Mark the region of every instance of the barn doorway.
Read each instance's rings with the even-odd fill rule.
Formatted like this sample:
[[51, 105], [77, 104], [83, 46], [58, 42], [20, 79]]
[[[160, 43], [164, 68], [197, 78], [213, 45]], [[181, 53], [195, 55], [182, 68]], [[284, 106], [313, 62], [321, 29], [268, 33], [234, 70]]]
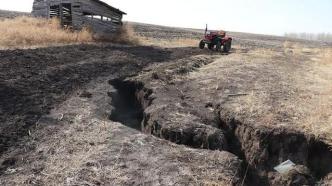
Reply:
[[61, 21], [62, 26], [67, 27], [73, 26], [72, 25], [72, 12], [71, 3], [62, 3], [61, 6], [62, 10]]
[[49, 17], [52, 18], [59, 18], [60, 22], [61, 22], [61, 26], [66, 27], [71, 27], [72, 25], [72, 10], [71, 3], [60, 3], [62, 4], [55, 5], [51, 5], [49, 11]]

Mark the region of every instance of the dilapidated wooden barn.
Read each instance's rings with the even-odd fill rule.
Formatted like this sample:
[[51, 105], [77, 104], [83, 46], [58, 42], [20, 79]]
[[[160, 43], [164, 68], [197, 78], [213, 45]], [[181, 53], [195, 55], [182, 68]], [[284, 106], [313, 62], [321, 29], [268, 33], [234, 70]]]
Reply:
[[33, 7], [32, 15], [38, 17], [53, 18], [57, 18], [61, 21], [61, 25], [65, 27], [70, 27], [76, 29], [81, 29], [84, 27], [89, 27], [94, 31], [98, 33], [114, 33], [121, 27], [123, 15], [127, 14], [120, 10], [115, 8], [100, 0], [34, 0]]

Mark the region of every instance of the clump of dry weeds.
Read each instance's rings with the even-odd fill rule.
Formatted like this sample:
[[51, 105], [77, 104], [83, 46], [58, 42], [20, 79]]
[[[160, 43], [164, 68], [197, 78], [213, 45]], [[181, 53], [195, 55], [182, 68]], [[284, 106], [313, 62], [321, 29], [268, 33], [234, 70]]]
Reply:
[[35, 46], [45, 46], [61, 44], [81, 43], [92, 42], [93, 40], [93, 36], [91, 32], [87, 29], [83, 29], [80, 31], [72, 31], [68, 29], [62, 29], [57, 19], [48, 19], [36, 18], [23, 16], [12, 19], [5, 19], [0, 21], [0, 48], [23, 48]]
[[95, 33], [94, 36], [94, 40], [98, 42], [104, 42], [121, 44], [130, 45], [137, 45], [141, 44], [141, 38], [137, 36], [133, 28], [129, 23], [124, 23], [120, 28], [115, 34], [113, 33], [108, 34], [102, 33]]
[[136, 35], [132, 26], [128, 23], [124, 23], [124, 25], [119, 29], [117, 33], [111, 40], [113, 42], [122, 44], [137, 45], [141, 43], [140, 40], [140, 38]]

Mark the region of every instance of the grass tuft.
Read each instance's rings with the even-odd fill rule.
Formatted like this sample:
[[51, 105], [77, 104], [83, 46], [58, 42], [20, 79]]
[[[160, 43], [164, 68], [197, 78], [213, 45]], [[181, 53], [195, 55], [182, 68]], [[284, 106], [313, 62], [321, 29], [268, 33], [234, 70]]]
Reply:
[[93, 36], [91, 32], [87, 29], [83, 29], [80, 31], [72, 31], [68, 29], [61, 29], [58, 19], [46, 19], [23, 16], [21, 17], [17, 17], [13, 19], [8, 19], [0, 20], [0, 48], [26, 48], [34, 46], [47, 46], [61, 44], [83, 43], [92, 42], [93, 40]]

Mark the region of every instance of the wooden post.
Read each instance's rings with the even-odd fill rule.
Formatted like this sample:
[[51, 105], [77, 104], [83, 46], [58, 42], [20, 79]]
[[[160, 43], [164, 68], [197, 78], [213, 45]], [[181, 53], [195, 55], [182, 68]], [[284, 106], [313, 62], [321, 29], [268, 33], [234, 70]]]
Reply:
[[63, 19], [63, 13], [62, 0], [59, 5], [60, 13], [60, 21], [62, 28], [64, 26]]

